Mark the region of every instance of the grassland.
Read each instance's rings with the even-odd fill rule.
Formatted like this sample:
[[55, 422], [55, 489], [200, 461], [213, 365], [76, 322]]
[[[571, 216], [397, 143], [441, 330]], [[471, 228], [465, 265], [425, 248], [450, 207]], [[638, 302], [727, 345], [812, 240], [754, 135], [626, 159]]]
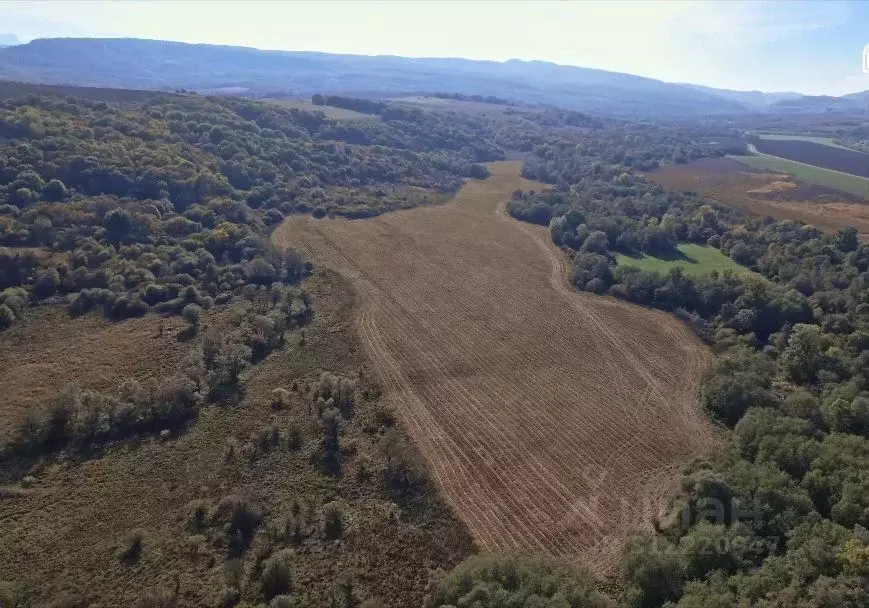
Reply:
[[115, 389], [126, 377], [141, 381], [163, 378], [176, 368], [186, 349], [174, 336], [183, 322], [177, 318], [161, 319], [153, 315], [116, 323], [105, 320], [100, 314], [72, 318], [60, 307], [45, 307], [28, 312], [23, 321], [4, 333], [0, 345], [0, 387], [3, 397], [3, 406], [0, 410], [0, 441], [6, 439], [28, 414], [37, 414], [69, 383], [78, 383], [83, 388], [100, 390]]
[[413, 107], [424, 107], [444, 111], [453, 111], [472, 116], [484, 116], [494, 119], [503, 119], [510, 116], [511, 106], [469, 100], [447, 99], [430, 96], [408, 96], [393, 98], [388, 101]]
[[366, 114], [343, 108], [323, 105], [314, 105], [310, 99], [263, 99], [262, 101], [285, 107], [299, 109], [311, 112], [323, 112], [328, 117], [337, 120], [379, 120], [378, 116]]
[[369, 220], [289, 218], [272, 234], [275, 245], [299, 247], [315, 260], [340, 270], [358, 287], [361, 305], [356, 328], [385, 388], [385, 397], [414, 439], [447, 500], [483, 550], [519, 549], [545, 553], [582, 564], [601, 574], [613, 573], [624, 538], [637, 530], [650, 529], [652, 519], [662, 513], [678, 479], [680, 466], [711, 445], [714, 436], [697, 403], [698, 382], [707, 364], [707, 352], [690, 331], [670, 315], [611, 299], [577, 292], [568, 284], [565, 257], [554, 247], [546, 229], [512, 220], [502, 207], [516, 188], [541, 190], [542, 184], [519, 178], [520, 161], [491, 164], [492, 178], [467, 183], [449, 204], [397, 212]]
[[746, 165], [759, 169], [782, 172], [801, 180], [844, 191], [869, 200], [869, 179], [837, 171], [765, 154], [743, 156], [735, 156], [729, 157]]
[[[348, 284], [334, 273], [321, 271], [306, 282], [317, 311], [302, 345], [299, 331], [287, 335], [287, 345], [244, 373], [244, 399], [237, 406], [208, 405], [187, 431], [169, 439], [148, 438], [109, 447], [101, 454], [82, 460], [64, 457], [34, 469], [27, 485], [0, 488], [0, 606], [171, 606], [181, 608], [224, 605], [232, 597], [246, 605], [258, 605], [262, 600], [260, 580], [264, 558], [279, 550], [289, 555], [293, 600], [304, 606], [340, 605], [349, 580], [357, 601], [378, 596], [388, 607], [420, 606], [431, 568], [449, 569], [473, 550], [470, 536], [433, 492], [397, 493], [385, 484], [380, 435], [391, 414], [383, 407], [353, 326], [356, 296]], [[315, 382], [324, 370], [361, 380], [354, 414], [340, 422], [341, 474], [332, 475], [320, 469], [320, 423], [304, 387]], [[241, 496], [257, 509], [261, 522], [242, 557], [231, 559], [220, 524], [193, 525], [194, 504], [213, 514], [222, 500]], [[132, 365], [123, 358], [136, 359], [140, 366], [172, 365], [171, 356], [163, 363], [157, 337], [148, 335], [159, 326], [153, 316], [138, 320], [150, 326], [139, 335], [129, 323], [103, 328], [97, 342], [126, 369]], [[66, 348], [64, 335], [96, 320], [76, 320], [68, 329], [58, 316], [43, 337], [24, 327], [21, 335], [35, 336], [40, 347]], [[334, 500], [343, 506], [343, 533], [337, 541], [323, 538], [324, 504]], [[91, 379], [86, 360], [54, 362], [87, 383], [108, 381], [101, 370]], [[7, 359], [10, 370], [0, 384], [40, 389], [36, 373], [15, 379], [16, 361]], [[142, 534], [141, 554], [134, 559], [119, 558], [134, 529]], [[293, 386], [299, 384], [282, 409], [272, 408], [272, 388]], [[266, 449], [257, 446], [265, 428], [279, 429], [278, 441]], [[299, 432], [299, 446], [291, 449], [288, 438], [291, 428]], [[3, 604], [15, 589], [22, 603]], [[150, 596], [150, 603], [136, 603]]]
[[619, 254], [617, 258], [617, 265], [631, 266], [665, 274], [672, 268], [682, 268], [686, 275], [698, 277], [707, 275], [714, 271], [722, 272], [728, 270], [738, 274], [752, 274], [751, 270], [738, 264], [719, 250], [713, 247], [694, 244], [680, 244], [677, 248], [681, 256], [673, 259], [666, 259], [645, 255], [638, 257], [633, 257]]

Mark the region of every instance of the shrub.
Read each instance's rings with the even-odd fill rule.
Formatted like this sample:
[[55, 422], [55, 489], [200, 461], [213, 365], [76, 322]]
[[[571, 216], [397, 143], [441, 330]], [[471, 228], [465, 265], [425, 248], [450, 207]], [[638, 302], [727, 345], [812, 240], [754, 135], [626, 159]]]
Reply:
[[38, 277], [34, 284], [33, 289], [34, 296], [40, 299], [48, 298], [56, 294], [60, 285], [60, 277], [56, 269], [52, 268], [41, 273]]
[[137, 298], [124, 295], [112, 301], [108, 301], [105, 309], [107, 317], [117, 320], [121, 320], [129, 318], [142, 316], [148, 312], [149, 308], [148, 304]]
[[301, 431], [297, 423], [292, 423], [288, 426], [287, 433], [287, 445], [289, 449], [294, 451], [300, 449], [302, 442]]
[[185, 306], [182, 311], [182, 316], [184, 320], [192, 326], [197, 326], [199, 322], [202, 310], [199, 305], [191, 303]]
[[136, 562], [140, 558], [143, 546], [144, 534], [141, 530], [133, 530], [124, 540], [119, 557], [121, 561], [128, 563]]
[[344, 516], [344, 509], [342, 504], [337, 501], [326, 503], [323, 508], [323, 534], [326, 539], [334, 540], [342, 537], [344, 524], [343, 520]]
[[15, 321], [16, 317], [14, 313], [10, 307], [4, 303], [5, 304], [0, 304], [0, 330], [6, 329], [12, 325]]
[[247, 499], [237, 495], [231, 495], [222, 499], [218, 504], [211, 518], [212, 523], [223, 525], [227, 544], [228, 555], [235, 557], [241, 555], [248, 546], [255, 530], [260, 525], [262, 518], [261, 510]]
[[268, 601], [277, 596], [289, 593], [292, 589], [292, 574], [290, 566], [291, 552], [284, 550], [273, 555], [264, 561], [261, 576], [261, 585], [263, 598]]
[[197, 532], [204, 530], [207, 526], [208, 520], [208, 512], [209, 508], [208, 503], [202, 500], [197, 500], [190, 503], [189, 508], [189, 527], [192, 531]]
[[296, 608], [298, 604], [293, 598], [287, 595], [280, 595], [274, 597], [270, 603], [268, 608]]

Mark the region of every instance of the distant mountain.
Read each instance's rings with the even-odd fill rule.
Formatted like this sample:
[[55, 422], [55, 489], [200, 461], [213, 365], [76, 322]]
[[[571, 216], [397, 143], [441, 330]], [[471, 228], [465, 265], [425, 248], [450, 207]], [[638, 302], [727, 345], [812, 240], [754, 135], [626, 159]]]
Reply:
[[838, 112], [866, 112], [869, 108], [869, 97], [865, 92], [840, 97], [828, 96], [802, 96], [797, 98], [781, 100], [768, 106], [768, 112], [788, 114], [808, 114]]
[[744, 113], [747, 108], [741, 103], [697, 88], [621, 73], [533, 61], [514, 60], [501, 62], [438, 58], [414, 59], [390, 56], [366, 56], [303, 52], [265, 51], [250, 48], [132, 39], [66, 39], [38, 39], [29, 43], [0, 49], [0, 79], [37, 83], [141, 89], [171, 90], [180, 88], [207, 91], [233, 91], [255, 96], [280, 94], [304, 97], [316, 93], [368, 94], [379, 97], [411, 92], [446, 92], [497, 96], [527, 103], [550, 104], [605, 115], [633, 116], [644, 115], [685, 116]]
[[863, 91], [854, 93], [841, 96], [841, 99], [845, 99], [869, 103], [869, 90], [865, 90]]
[[748, 108], [763, 110], [776, 102], [803, 97], [803, 94], [795, 92], [776, 92], [770, 93], [758, 91], [743, 91], [713, 88], [700, 85], [684, 84], [686, 86], [726, 99], [739, 103]]
[[[132, 39], [54, 38], [0, 48], [0, 80], [46, 84], [172, 91], [176, 89], [196, 90], [208, 94], [303, 97], [323, 93], [379, 97], [438, 92], [499, 97], [526, 103], [553, 105], [595, 114], [628, 117], [652, 116], [685, 117], [755, 113], [803, 113], [869, 111], [869, 91], [841, 97], [805, 96], [792, 92], [735, 91], [688, 84], [676, 84], [628, 74], [536, 61], [512, 60], [501, 62], [446, 58], [413, 58], [258, 50], [253, 48]], [[0, 41], [17, 41], [15, 35], [0, 35]]]
[[15, 34], [7, 33], [0, 33], [0, 47], [12, 46], [20, 44], [19, 40]]

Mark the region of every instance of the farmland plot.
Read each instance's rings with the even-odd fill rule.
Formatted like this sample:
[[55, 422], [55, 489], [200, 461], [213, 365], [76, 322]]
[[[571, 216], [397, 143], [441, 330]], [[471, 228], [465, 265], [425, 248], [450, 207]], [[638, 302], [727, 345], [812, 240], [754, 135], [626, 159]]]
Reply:
[[862, 177], [869, 178], [869, 154], [846, 149], [842, 147], [835, 147], [812, 141], [797, 139], [771, 139], [761, 138], [753, 143], [759, 152], [782, 158]]
[[[777, 219], [803, 221], [828, 233], [854, 226], [865, 241], [869, 234], [869, 207], [863, 197], [835, 189], [835, 185], [825, 186], [804, 181], [797, 181], [790, 175], [765, 169], [754, 169], [742, 163], [781, 159], [765, 156], [743, 156], [730, 158], [700, 159], [684, 165], [669, 165], [645, 174], [649, 179], [670, 188], [695, 192], [718, 203], [730, 206], [756, 217], [769, 216]], [[860, 182], [864, 179], [839, 173], [826, 172]], [[812, 167], [790, 163], [797, 167]]]
[[445, 497], [483, 550], [520, 549], [543, 552], [586, 565], [599, 574], [613, 571], [623, 539], [631, 532], [650, 528], [650, 520], [663, 512], [683, 464], [709, 446], [714, 436], [697, 403], [698, 380], [709, 359], [705, 347], [678, 321], [664, 313], [573, 290], [566, 281], [566, 262], [542, 228], [514, 221], [502, 208], [514, 188], [540, 189], [543, 185], [518, 178], [519, 162], [494, 163], [489, 180], [469, 182], [450, 204], [398, 212], [368, 220], [290, 218], [273, 233], [275, 244], [300, 248], [312, 258], [340, 270], [353, 281], [361, 296], [356, 327], [385, 387], [385, 396], [419, 447]]

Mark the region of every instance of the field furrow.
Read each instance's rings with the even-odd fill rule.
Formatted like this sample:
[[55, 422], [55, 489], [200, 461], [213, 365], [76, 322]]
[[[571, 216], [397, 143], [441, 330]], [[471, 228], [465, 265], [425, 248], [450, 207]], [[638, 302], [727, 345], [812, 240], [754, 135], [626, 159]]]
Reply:
[[697, 403], [698, 381], [709, 357], [704, 347], [680, 322], [663, 313], [572, 290], [563, 254], [553, 246], [545, 229], [516, 222], [501, 207], [516, 188], [540, 190], [544, 185], [519, 178], [520, 162], [493, 163], [492, 178], [469, 182], [449, 204], [398, 212], [368, 220], [290, 218], [273, 233], [275, 244], [302, 250], [315, 261], [338, 269], [355, 283], [361, 298], [356, 328], [383, 384], [386, 397], [417, 444], [443, 494], [484, 550], [519, 548], [560, 556], [605, 574], [614, 567], [623, 539], [631, 532], [648, 527], [653, 516], [661, 514], [678, 477], [680, 466], [709, 446], [714, 436]]

